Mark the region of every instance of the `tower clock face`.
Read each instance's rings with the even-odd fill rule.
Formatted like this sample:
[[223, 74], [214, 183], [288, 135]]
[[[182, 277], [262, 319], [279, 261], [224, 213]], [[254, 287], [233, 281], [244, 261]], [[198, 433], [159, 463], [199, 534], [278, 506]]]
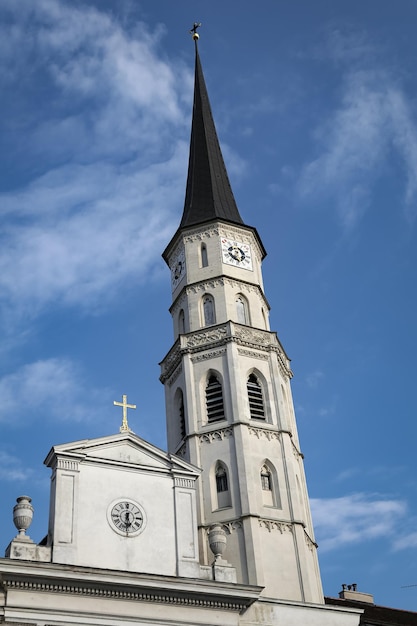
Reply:
[[253, 269], [251, 252], [251, 248], [249, 244], [240, 242], [227, 238], [221, 238], [222, 258], [224, 263], [249, 270]]
[[145, 513], [141, 506], [132, 500], [125, 499], [112, 502], [108, 509], [108, 520], [112, 529], [119, 534], [126, 536], [135, 536], [144, 530], [145, 522]]
[[174, 289], [181, 280], [185, 273], [185, 250], [182, 248], [174, 259], [171, 266], [171, 275], [172, 289]]

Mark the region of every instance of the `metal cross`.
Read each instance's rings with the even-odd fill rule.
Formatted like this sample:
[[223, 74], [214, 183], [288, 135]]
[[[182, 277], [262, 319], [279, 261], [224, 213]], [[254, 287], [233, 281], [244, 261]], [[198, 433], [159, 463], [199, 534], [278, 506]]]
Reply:
[[192, 34], [196, 35], [197, 33], [197, 29], [203, 24], [199, 23], [194, 23], [192, 28], [189, 32]]
[[130, 404], [127, 403], [127, 395], [123, 395], [122, 397], [123, 401], [121, 403], [116, 401], [114, 401], [114, 405], [122, 407], [123, 411], [123, 413], [122, 424], [120, 428], [120, 432], [129, 432], [130, 430], [128, 426], [127, 413], [127, 409], [137, 409], [136, 405]]

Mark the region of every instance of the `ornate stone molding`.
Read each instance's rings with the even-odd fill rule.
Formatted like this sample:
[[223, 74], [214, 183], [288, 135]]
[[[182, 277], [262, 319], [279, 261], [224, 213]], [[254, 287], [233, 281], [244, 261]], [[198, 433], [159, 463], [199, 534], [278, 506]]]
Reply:
[[220, 356], [226, 352], [226, 348], [222, 348], [217, 350], [191, 357], [191, 361], [194, 363], [195, 362], [200, 362], [202, 361]]
[[218, 326], [211, 329], [205, 329], [204, 331], [198, 332], [193, 333], [186, 337], [186, 344], [187, 348], [193, 348], [200, 347], [205, 345], [214, 343], [221, 342], [226, 339], [228, 334], [228, 330], [226, 325], [221, 325], [223, 326]]
[[[243, 522], [239, 519], [235, 520], [233, 520], [225, 522], [218, 522], [218, 524], [222, 526], [222, 527], [229, 535], [243, 528]], [[209, 524], [209, 525], [202, 526], [204, 532], [208, 535], [210, 528], [213, 524]]]
[[268, 441], [274, 440], [278, 440], [279, 442], [281, 438], [279, 432], [271, 430], [264, 428], [258, 428], [250, 426], [249, 425], [248, 430], [249, 434], [256, 436], [259, 440], [261, 437], [265, 437]]
[[219, 236], [219, 229], [216, 227], [212, 227], [210, 228], [199, 228], [192, 231], [185, 237], [185, 241], [191, 243], [195, 241], [201, 241], [204, 239], [208, 239], [214, 236]]
[[212, 443], [215, 441], [222, 441], [227, 438], [233, 437], [233, 427], [228, 427], [212, 431], [199, 435], [199, 443]]
[[282, 534], [285, 532], [293, 533], [293, 526], [291, 523], [279, 521], [269, 519], [265, 519], [259, 518], [259, 526], [268, 530], [268, 532], [272, 532], [274, 530], [278, 530]]
[[192, 594], [177, 592], [168, 589], [154, 590], [143, 589], [139, 590], [127, 587], [121, 588], [104, 587], [82, 582], [71, 583], [28, 580], [3, 580], [2, 584], [5, 589], [22, 590], [35, 593], [42, 592], [83, 596], [159, 603], [164, 604], [190, 606], [227, 610], [240, 611], [247, 607], [254, 600], [236, 599], [223, 599], [205, 594]]
[[[183, 335], [179, 338], [161, 363], [162, 371], [160, 379], [164, 384], [174, 372], [181, 359], [183, 354], [201, 351], [216, 347], [232, 341], [245, 348], [238, 348], [238, 350], [249, 349], [247, 354], [254, 358], [267, 359], [270, 352], [276, 352], [278, 364], [282, 376], [286, 379], [293, 377], [289, 366], [289, 362], [280, 345], [275, 333], [270, 331], [256, 329], [229, 321], [225, 323], [209, 327]], [[201, 360], [211, 358], [202, 356]], [[260, 356], [265, 353], [265, 357]]]
[[79, 460], [77, 459], [73, 459], [58, 457], [57, 462], [56, 469], [60, 469], [70, 471], [79, 471]]
[[203, 281], [186, 286], [186, 293], [187, 295], [191, 294], [195, 294], [200, 292], [204, 292], [214, 289], [219, 286], [223, 286], [226, 280], [222, 277], [219, 277]]
[[269, 356], [269, 354], [268, 353], [260, 352], [256, 352], [251, 350], [240, 348], [238, 348], [238, 354], [243, 356], [247, 356], [252, 358], [256, 358], [262, 360], [268, 360]]
[[196, 480], [179, 477], [175, 477], [174, 482], [174, 486], [177, 487], [181, 487], [191, 489], [195, 489], [195, 481]]
[[250, 327], [234, 324], [234, 336], [238, 339], [243, 343], [260, 346], [269, 346], [271, 342], [270, 332], [254, 329]]
[[175, 370], [171, 377], [169, 378], [168, 383], [169, 386], [173, 386], [172, 385], [178, 377], [182, 371], [183, 370], [182, 363], [180, 363], [178, 367]]
[[161, 363], [161, 367], [162, 371], [160, 378], [161, 382], [165, 383], [173, 373], [181, 360], [181, 352], [179, 340], [177, 340], [171, 349], [165, 357]]
[[232, 533], [242, 529], [243, 528], [243, 524], [241, 520], [234, 520], [236, 521], [227, 522], [223, 524], [222, 525], [224, 529], [229, 533], [227, 534], [232, 534]]

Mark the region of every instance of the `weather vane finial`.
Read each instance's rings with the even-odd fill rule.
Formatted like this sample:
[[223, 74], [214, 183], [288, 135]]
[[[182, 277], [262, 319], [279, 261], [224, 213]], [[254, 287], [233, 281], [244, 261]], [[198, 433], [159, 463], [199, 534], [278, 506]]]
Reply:
[[191, 30], [189, 31], [192, 35], [193, 40], [195, 41], [199, 39], [199, 34], [197, 33], [197, 29], [203, 24], [195, 22]]

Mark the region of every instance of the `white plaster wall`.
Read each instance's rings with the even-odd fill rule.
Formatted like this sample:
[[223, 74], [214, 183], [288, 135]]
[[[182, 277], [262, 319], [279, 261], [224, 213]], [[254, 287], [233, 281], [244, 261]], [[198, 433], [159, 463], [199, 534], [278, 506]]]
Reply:
[[[172, 575], [176, 575], [175, 530], [172, 476], [125, 470], [93, 464], [80, 466], [78, 490], [75, 495], [73, 517], [76, 523], [71, 534], [69, 528], [70, 520], [61, 516], [56, 518], [53, 557], [54, 562], [67, 563], [131, 571]], [[121, 536], [112, 529], [107, 518], [108, 508], [113, 501], [120, 498], [131, 499], [139, 503], [146, 513], [146, 526], [141, 534], [131, 537]], [[72, 534], [72, 541], [67, 541]]]

